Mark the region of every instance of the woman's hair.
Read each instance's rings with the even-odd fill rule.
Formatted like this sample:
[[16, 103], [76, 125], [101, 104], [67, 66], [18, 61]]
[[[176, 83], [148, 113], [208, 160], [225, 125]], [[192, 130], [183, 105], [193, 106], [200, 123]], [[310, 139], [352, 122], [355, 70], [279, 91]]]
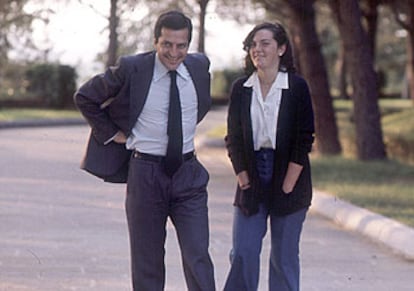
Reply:
[[295, 72], [296, 70], [294, 66], [293, 54], [288, 35], [287, 35], [286, 31], [282, 25], [278, 22], [274, 23], [265, 22], [255, 26], [248, 34], [243, 43], [243, 48], [247, 53], [245, 60], [245, 65], [244, 69], [247, 75], [249, 75], [256, 71], [256, 68], [253, 63], [249, 53], [255, 34], [260, 30], [265, 29], [271, 31], [273, 35], [273, 39], [277, 42], [278, 46], [286, 45], [286, 49], [285, 53], [281, 56], [280, 60], [279, 71], [288, 72]]
[[174, 11], [169, 11], [164, 13], [160, 15], [156, 22], [154, 29], [154, 33], [155, 43], [157, 43], [160, 36], [161, 36], [161, 32], [162, 28], [166, 28], [174, 30], [179, 30], [187, 28], [188, 30], [188, 43], [190, 43], [192, 36], [192, 22], [187, 16], [182, 13], [178, 11], [172, 10]]

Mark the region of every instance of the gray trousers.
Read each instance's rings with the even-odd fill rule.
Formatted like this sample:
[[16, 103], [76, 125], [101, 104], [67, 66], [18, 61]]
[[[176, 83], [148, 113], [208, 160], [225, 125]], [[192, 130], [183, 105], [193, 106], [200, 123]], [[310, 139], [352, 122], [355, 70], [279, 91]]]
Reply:
[[159, 291], [164, 290], [165, 280], [165, 266], [164, 259], [165, 255], [166, 223], [169, 216], [175, 228], [181, 252], [182, 263], [188, 290], [193, 291], [199, 290], [210, 291], [215, 291], [213, 264], [208, 252], [209, 242], [208, 210], [207, 205], [207, 185], [209, 176], [206, 170], [195, 157], [185, 161], [171, 179], [164, 172], [163, 162], [152, 161], [131, 157], [127, 188], [126, 207], [130, 241], [131, 255], [132, 282], [134, 291]]

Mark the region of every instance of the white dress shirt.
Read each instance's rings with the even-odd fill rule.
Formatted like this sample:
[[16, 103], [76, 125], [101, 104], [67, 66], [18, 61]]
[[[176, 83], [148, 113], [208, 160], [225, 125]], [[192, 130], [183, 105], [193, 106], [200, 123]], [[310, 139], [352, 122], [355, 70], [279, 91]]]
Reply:
[[[168, 69], [164, 66], [156, 54], [154, 68], [154, 72], [147, 99], [135, 125], [132, 130], [131, 135], [127, 138], [126, 147], [132, 150], [155, 155], [165, 156], [168, 142], [167, 132], [169, 99], [170, 77], [168, 73]], [[177, 84], [179, 91], [182, 114], [183, 134], [183, 154], [194, 150], [194, 139], [198, 112], [197, 107], [198, 104], [196, 92], [192, 79], [186, 67], [182, 63], [177, 69]]]
[[253, 134], [254, 150], [258, 150], [261, 148], [270, 148], [275, 149], [276, 145], [276, 133], [279, 110], [282, 94], [282, 89], [289, 89], [288, 80], [288, 74], [284, 72], [279, 71], [268, 93], [264, 98], [261, 91], [259, 78], [256, 71], [253, 73], [244, 84], [245, 87], [252, 87], [251, 117]]

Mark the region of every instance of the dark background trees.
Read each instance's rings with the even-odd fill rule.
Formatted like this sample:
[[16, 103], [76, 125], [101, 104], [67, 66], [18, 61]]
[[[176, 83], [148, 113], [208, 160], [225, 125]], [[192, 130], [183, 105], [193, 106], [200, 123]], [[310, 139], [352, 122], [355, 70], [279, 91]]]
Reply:
[[368, 33], [364, 29], [362, 23], [362, 15], [358, 0], [350, 0], [346, 2], [337, 0], [330, 0], [329, 3], [340, 32], [345, 54], [346, 63], [347, 63], [352, 83], [355, 125], [356, 131], [356, 140], [358, 157], [363, 160], [378, 159], [383, 159], [386, 157], [381, 128], [378, 101], [378, 97], [377, 76], [374, 69], [374, 57], [372, 48], [373, 44], [369, 40]]

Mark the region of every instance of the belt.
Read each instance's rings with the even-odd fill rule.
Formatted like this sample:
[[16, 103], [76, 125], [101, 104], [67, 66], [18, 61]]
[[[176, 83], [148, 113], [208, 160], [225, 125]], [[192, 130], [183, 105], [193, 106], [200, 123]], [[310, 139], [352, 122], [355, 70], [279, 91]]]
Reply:
[[[133, 158], [149, 161], [160, 163], [162, 163], [166, 157], [162, 156], [145, 153], [142, 153], [138, 151], [134, 151], [133, 154]], [[195, 152], [193, 151], [186, 153], [183, 156], [183, 161], [186, 161], [191, 159], [195, 156]]]

